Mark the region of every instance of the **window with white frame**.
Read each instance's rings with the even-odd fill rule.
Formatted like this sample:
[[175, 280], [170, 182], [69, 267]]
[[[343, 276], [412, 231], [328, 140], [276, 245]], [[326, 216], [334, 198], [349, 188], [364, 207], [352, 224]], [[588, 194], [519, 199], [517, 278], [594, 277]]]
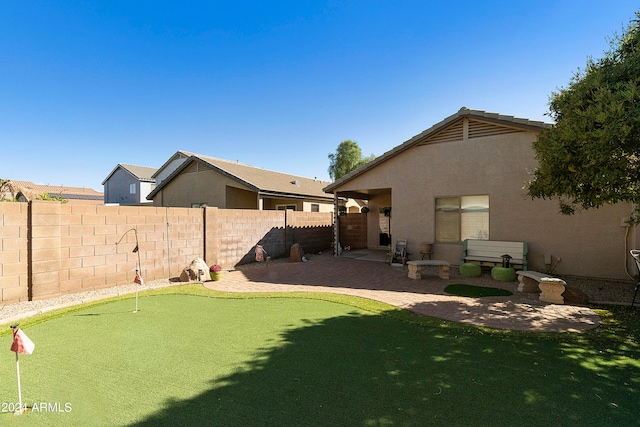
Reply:
[[136, 194], [136, 185], [135, 183], [131, 183], [130, 186], [130, 194]]
[[471, 196], [441, 197], [435, 199], [435, 227], [436, 241], [444, 243], [456, 243], [468, 239], [489, 240], [489, 195], [475, 195]]
[[295, 211], [296, 209], [296, 205], [276, 205], [276, 209], [279, 210], [291, 210]]

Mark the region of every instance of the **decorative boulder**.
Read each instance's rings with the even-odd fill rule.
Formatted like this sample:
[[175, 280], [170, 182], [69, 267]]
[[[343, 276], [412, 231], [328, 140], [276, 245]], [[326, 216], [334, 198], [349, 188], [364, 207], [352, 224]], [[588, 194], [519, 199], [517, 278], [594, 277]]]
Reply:
[[589, 301], [589, 297], [582, 290], [572, 287], [566, 287], [562, 295], [566, 304], [581, 305], [587, 305]]
[[[209, 276], [209, 268], [205, 262], [205, 261], [200, 258], [197, 258], [192, 261], [189, 266], [185, 267], [182, 271], [180, 277], [180, 281], [183, 282], [195, 281], [204, 280]], [[202, 271], [202, 276], [200, 276], [200, 271]]]
[[289, 262], [303, 262], [304, 252], [300, 246], [300, 245], [296, 243], [297, 244], [293, 244], [291, 248]]

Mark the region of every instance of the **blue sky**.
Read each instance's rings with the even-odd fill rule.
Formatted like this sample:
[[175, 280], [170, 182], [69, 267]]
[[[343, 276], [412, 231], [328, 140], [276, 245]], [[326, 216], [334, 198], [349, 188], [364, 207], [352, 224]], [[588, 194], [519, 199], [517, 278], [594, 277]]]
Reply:
[[617, 0], [511, 1], [244, 1], [21, 1], [0, 2], [0, 178], [103, 189], [101, 183], [119, 162], [159, 168], [177, 150], [190, 151], [301, 176], [329, 180], [327, 155], [344, 139], [356, 140], [365, 155], [380, 155], [459, 110], [460, 106], [545, 121], [550, 92], [566, 85], [588, 57], [599, 58], [608, 47], [608, 39], [622, 31], [640, 8], [636, 1]]

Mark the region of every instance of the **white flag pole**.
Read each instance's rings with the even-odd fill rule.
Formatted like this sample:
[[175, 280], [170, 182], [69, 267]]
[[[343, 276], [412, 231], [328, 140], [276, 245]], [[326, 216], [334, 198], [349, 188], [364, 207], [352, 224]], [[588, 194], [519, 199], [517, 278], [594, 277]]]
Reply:
[[[22, 414], [23, 410], [22, 403], [21, 386], [18, 351], [15, 351], [16, 365], [17, 378], [18, 398], [18, 404], [19, 404], [18, 408], [15, 408], [14, 413], [18, 415]], [[19, 324], [18, 323], [11, 325], [14, 335], [13, 338], [15, 341], [18, 328]], [[13, 350], [13, 344], [12, 347]]]
[[19, 406], [15, 411], [16, 414], [21, 414], [23, 411], [22, 403], [21, 390], [20, 372], [19, 365], [19, 361], [18, 352], [15, 352], [16, 361], [17, 379], [18, 395], [19, 399], [18, 400]]

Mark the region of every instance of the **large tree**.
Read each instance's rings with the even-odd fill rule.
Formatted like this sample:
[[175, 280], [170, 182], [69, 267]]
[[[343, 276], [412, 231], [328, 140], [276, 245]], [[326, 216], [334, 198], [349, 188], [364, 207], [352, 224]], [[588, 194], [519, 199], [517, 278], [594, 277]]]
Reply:
[[635, 223], [640, 222], [640, 11], [621, 35], [616, 35], [611, 41], [609, 49], [600, 60], [589, 59], [584, 70], [578, 70], [571, 80], [569, 86], [550, 95], [550, 115], [555, 122], [553, 126], [542, 131], [533, 146], [539, 165], [528, 185], [529, 195], [535, 198], [558, 199], [561, 213], [572, 214], [578, 209], [589, 209], [619, 202], [634, 202], [632, 218]]
[[16, 196], [18, 189], [10, 180], [0, 179], [0, 201], [16, 201]]
[[330, 153], [328, 157], [330, 161], [330, 165], [328, 169], [330, 176], [333, 180], [339, 179], [350, 172], [354, 170], [358, 167], [376, 158], [374, 155], [363, 157], [361, 149], [355, 141], [349, 140], [345, 140], [340, 143], [335, 153]]

